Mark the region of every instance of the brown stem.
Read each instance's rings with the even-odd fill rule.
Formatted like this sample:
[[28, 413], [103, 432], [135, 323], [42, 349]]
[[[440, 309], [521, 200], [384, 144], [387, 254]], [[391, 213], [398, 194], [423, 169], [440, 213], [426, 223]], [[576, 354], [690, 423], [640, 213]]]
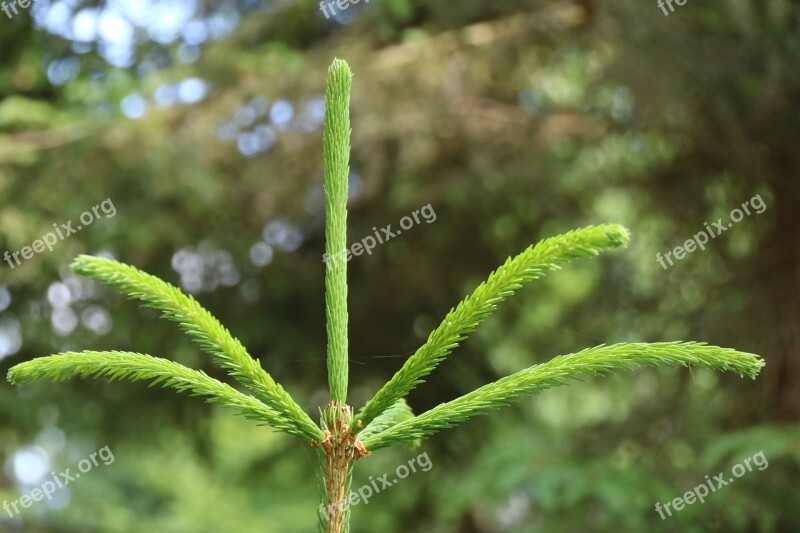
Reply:
[[327, 533], [348, 533], [350, 520], [349, 497], [353, 464], [356, 459], [369, 455], [365, 449], [349, 431], [353, 416], [351, 407], [337, 402], [331, 402], [322, 413], [325, 439], [319, 443], [311, 443], [319, 446], [324, 478], [325, 496], [319, 510], [321, 530]]

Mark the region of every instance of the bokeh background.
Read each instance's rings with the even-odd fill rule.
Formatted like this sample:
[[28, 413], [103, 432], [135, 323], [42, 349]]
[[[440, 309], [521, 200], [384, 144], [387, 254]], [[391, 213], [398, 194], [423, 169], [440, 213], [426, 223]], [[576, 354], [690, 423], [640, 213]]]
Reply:
[[[70, 349], [125, 349], [166, 357], [226, 379], [177, 328], [106, 288], [71, 275], [66, 265], [79, 253], [108, 254], [180, 285], [214, 312], [311, 414], [326, 402], [321, 129], [325, 68], [338, 55], [355, 71], [352, 107], [353, 139], [349, 236], [356, 240], [430, 203], [438, 216], [350, 263], [351, 403], [360, 407], [420, 345], [446, 312], [509, 256], [546, 236], [591, 223], [622, 222], [634, 233], [630, 248], [571, 265], [525, 288], [503, 306], [408, 399], [417, 413], [522, 368], [592, 345], [622, 341], [699, 340], [764, 355], [768, 364], [757, 381], [694, 369], [647, 369], [557, 389], [431, 438], [417, 451], [387, 449], [358, 464], [355, 487], [426, 451], [434, 465], [353, 509], [353, 531], [512, 532], [555, 531], [796, 531], [800, 528], [800, 298], [800, 10], [793, 0], [690, 1], [668, 16], [650, 2], [371, 0], [326, 19], [315, 2], [259, 0], [39, 0], [11, 20], [0, 14], [0, 252], [15, 251], [109, 197], [118, 214], [100, 220], [15, 269], [0, 264], [0, 373], [29, 358]], [[105, 445], [116, 461], [91, 471], [49, 503], [39, 503], [13, 519], [0, 512], [0, 527], [13, 532], [312, 532], [318, 498], [314, 455], [295, 440], [174, 392], [102, 380], [15, 387], [0, 383], [0, 500], [12, 500]], [[750, 216], [665, 272], [654, 259], [759, 193], [768, 209]], [[653, 504], [668, 501], [761, 450], [770, 467], [751, 473], [662, 522]]]

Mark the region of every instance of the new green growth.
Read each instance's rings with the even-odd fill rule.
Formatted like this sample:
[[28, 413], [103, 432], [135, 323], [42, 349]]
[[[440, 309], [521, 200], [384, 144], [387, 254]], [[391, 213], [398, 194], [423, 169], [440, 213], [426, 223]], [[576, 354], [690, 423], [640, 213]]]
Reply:
[[[150, 355], [113, 351], [66, 352], [21, 363], [9, 370], [8, 380], [14, 384], [48, 379], [54, 381], [92, 377], [145, 381], [198, 396], [230, 408], [252, 420], [297, 437], [317, 450], [320, 463], [322, 503], [317, 519], [320, 531], [342, 533], [349, 531], [350, 509], [334, 505], [349, 494], [354, 464], [379, 449], [395, 445], [415, 445], [440, 430], [456, 426], [470, 418], [553, 387], [562, 386], [584, 376], [653, 365], [697, 366], [754, 377], [765, 364], [759, 356], [695, 342], [629, 343], [598, 346], [532, 366], [415, 416], [405, 399], [500, 303], [527, 283], [576, 260], [627, 245], [630, 233], [619, 225], [605, 224], [586, 227], [546, 239], [509, 259], [445, 316], [443, 321], [385, 385], [357, 413], [348, 403], [348, 360], [347, 261], [335, 261], [324, 268], [327, 329], [327, 366], [330, 400], [320, 411], [320, 423], [316, 423], [228, 330], [193, 298], [167, 282], [122, 263], [97, 257], [79, 256], [72, 265], [75, 272], [109, 285], [155, 309], [180, 326], [221, 367], [248, 392], [243, 392], [198, 370]], [[323, 156], [326, 205], [325, 251], [329, 258], [345, 254], [350, 144], [349, 102], [352, 76], [349, 66], [337, 58], [328, 69], [323, 142]]]

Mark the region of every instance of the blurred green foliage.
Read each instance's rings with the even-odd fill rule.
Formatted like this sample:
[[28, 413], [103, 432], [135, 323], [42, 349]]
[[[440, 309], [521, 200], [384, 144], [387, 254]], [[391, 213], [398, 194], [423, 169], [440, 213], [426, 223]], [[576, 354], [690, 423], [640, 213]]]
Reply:
[[[508, 302], [409, 399], [416, 413], [533, 363], [603, 342], [693, 339], [764, 355], [768, 364], [757, 382], [702, 371], [644, 370], [556, 390], [434, 438], [425, 445], [434, 466], [354, 509], [354, 531], [791, 531], [800, 528], [800, 426], [800, 275], [800, 150], [800, 10], [789, 0], [689, 3], [666, 18], [654, 3], [571, 2], [375, 0], [352, 8], [352, 22], [325, 21], [316, 3], [192, 3], [195, 20], [205, 20], [206, 40], [186, 31], [171, 40], [139, 29], [130, 59], [117, 59], [100, 37], [79, 42], [58, 32], [58, 8], [74, 15], [93, 3], [37, 1], [30, 12], [0, 23], [0, 252], [15, 251], [109, 197], [118, 215], [97, 222], [12, 270], [4, 261], [0, 270], [0, 373], [28, 358], [69, 349], [121, 349], [152, 353], [224, 377], [174, 328], [108, 290], [70, 275], [65, 266], [79, 253], [106, 253], [184, 287], [215, 313], [302, 405], [314, 415], [325, 397], [324, 221], [319, 103], [331, 57], [345, 57], [353, 68], [353, 144], [349, 236], [358, 239], [430, 203], [438, 217], [350, 262], [351, 403], [360, 407], [421, 343], [441, 317], [506, 257], [551, 234], [590, 223], [617, 222], [633, 229], [630, 249], [551, 275]], [[117, 459], [70, 486], [68, 506], [35, 505], [13, 521], [0, 510], [0, 526], [12, 531], [311, 531], [317, 502], [312, 453], [288, 438], [167, 391], [100, 381], [14, 388], [0, 383], [0, 501], [20, 497], [20, 450], [45, 450], [49, 470], [62, 471], [107, 444]], [[653, 508], [761, 450], [770, 463], [662, 522]], [[654, 260], [758, 193], [768, 206], [665, 271]], [[378, 452], [356, 471], [355, 488], [409, 460], [411, 451]]]

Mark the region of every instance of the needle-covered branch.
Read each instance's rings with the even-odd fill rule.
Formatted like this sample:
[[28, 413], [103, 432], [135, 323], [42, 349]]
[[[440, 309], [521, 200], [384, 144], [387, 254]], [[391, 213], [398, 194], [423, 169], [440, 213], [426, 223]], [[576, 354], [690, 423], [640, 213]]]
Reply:
[[279, 430], [304, 438], [304, 434], [297, 431], [295, 424], [288, 424], [284, 417], [255, 398], [240, 392], [228, 385], [208, 376], [204, 372], [188, 368], [172, 361], [138, 353], [111, 351], [102, 352], [86, 351], [81, 353], [68, 352], [46, 357], [37, 358], [17, 365], [10, 369], [7, 378], [13, 385], [43, 380], [58, 382], [78, 377], [108, 378], [112, 380], [149, 381], [151, 386], [156, 385], [205, 397], [208, 402], [224, 405], [233, 409], [248, 418], [270, 425]]
[[328, 69], [323, 136], [323, 151], [326, 221], [325, 233], [326, 239], [326, 252], [325, 256], [326, 272], [325, 280], [326, 296], [327, 357], [328, 378], [332, 401], [346, 402], [348, 383], [348, 323], [347, 300], [347, 262], [345, 258], [350, 146], [350, 128], [349, 105], [352, 74], [346, 62], [336, 59]]
[[77, 273], [103, 282], [116, 288], [130, 297], [141, 300], [148, 306], [162, 311], [164, 317], [176, 322], [224, 368], [238, 381], [250, 390], [269, 407], [285, 416], [287, 425], [291, 424], [295, 426], [294, 434], [303, 435], [307, 440], [318, 439], [322, 435], [321, 431], [306, 413], [300, 408], [283, 388], [261, 367], [259, 362], [251, 357], [241, 343], [209, 312], [200, 305], [193, 297], [186, 295], [176, 287], [156, 277], [119, 262], [93, 256], [79, 256], [72, 265]]
[[[400, 423], [414, 418], [413, 412], [405, 399], [401, 399], [392, 406], [377, 417], [365, 428], [359, 434], [359, 438], [363, 441], [379, 434]], [[419, 445], [420, 440], [413, 440], [405, 443], [408, 447], [415, 448]]]
[[495, 309], [498, 304], [510, 296], [526, 282], [539, 278], [573, 259], [594, 256], [605, 250], [627, 245], [629, 238], [628, 230], [618, 225], [610, 224], [582, 228], [543, 240], [515, 257], [510, 258], [470, 295], [449, 312], [442, 323], [430, 335], [427, 341], [403, 366], [363, 409], [356, 419], [366, 426], [377, 416], [411, 391], [487, 316]]
[[473, 417], [549, 388], [567, 385], [572, 381], [587, 375], [603, 375], [615, 370], [627, 370], [635, 367], [664, 365], [669, 366], [694, 366], [736, 373], [754, 379], [764, 364], [764, 360], [755, 355], [695, 342], [679, 342], [675, 343], [626, 343], [590, 348], [574, 354], [560, 356], [484, 386], [457, 399], [440, 405], [416, 417], [394, 426], [383, 432], [363, 440], [365, 447], [371, 451], [396, 444], [402, 444], [425, 438], [442, 429], [452, 427]]

